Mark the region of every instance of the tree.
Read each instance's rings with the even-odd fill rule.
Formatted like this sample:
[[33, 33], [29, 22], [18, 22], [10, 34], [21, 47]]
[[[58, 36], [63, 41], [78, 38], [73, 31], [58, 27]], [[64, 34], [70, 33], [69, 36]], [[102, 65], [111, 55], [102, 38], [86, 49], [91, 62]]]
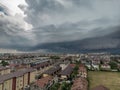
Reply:
[[108, 64], [111, 66], [111, 69], [117, 69], [117, 63], [112, 61]]
[[2, 66], [6, 66], [10, 64], [9, 63], [4, 61], [3, 59], [1, 62]]
[[55, 85], [54, 83], [50, 89], [51, 90], [58, 90], [60, 86], [60, 84], [59, 83], [55, 83]]
[[76, 65], [73, 71], [73, 72], [76, 76], [78, 73], [78, 69], [79, 69], [78, 65]]
[[76, 65], [73, 70], [72, 74], [70, 75], [70, 79], [72, 79], [76, 77], [78, 73], [79, 66], [77, 65]]
[[70, 90], [71, 87], [71, 83], [69, 83], [63, 82], [61, 86], [61, 90]]

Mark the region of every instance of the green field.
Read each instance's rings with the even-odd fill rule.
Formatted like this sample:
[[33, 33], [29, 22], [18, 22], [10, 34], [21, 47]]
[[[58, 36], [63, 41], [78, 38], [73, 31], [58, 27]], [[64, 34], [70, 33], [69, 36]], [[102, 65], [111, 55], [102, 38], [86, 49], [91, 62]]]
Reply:
[[111, 90], [120, 90], [120, 72], [108, 72], [94, 71], [89, 71], [88, 74], [89, 85], [89, 89], [90, 89], [98, 85], [103, 85], [110, 89]]

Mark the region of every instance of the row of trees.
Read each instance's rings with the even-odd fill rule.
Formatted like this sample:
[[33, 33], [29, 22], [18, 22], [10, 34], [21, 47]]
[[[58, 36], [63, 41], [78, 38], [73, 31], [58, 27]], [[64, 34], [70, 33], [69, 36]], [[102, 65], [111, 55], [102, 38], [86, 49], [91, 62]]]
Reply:
[[77, 65], [76, 64], [75, 68], [74, 68], [72, 73], [70, 77], [72, 79], [76, 77], [78, 73], [79, 66]]

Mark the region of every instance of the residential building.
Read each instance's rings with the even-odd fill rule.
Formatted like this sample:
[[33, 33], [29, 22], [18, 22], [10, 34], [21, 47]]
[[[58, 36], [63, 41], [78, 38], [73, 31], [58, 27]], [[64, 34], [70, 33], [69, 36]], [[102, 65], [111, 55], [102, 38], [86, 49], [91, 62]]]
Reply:
[[2, 89], [1, 88], [0, 90], [22, 90], [27, 86], [31, 84], [30, 83], [34, 82], [35, 80], [34, 69], [27, 69], [19, 71], [4, 75], [1, 75], [0, 77], [3, 77], [1, 78], [0, 79], [0, 88], [2, 87]]
[[85, 78], [79, 77], [81, 78], [77, 78], [75, 79], [71, 88], [71, 90], [88, 90], [88, 82]]
[[92, 64], [92, 70], [99, 70], [99, 64]]
[[72, 68], [69, 64], [66, 68], [59, 73], [60, 77], [60, 79], [68, 79], [72, 73], [73, 71], [73, 66]]
[[78, 76], [82, 77], [87, 78], [87, 70], [84, 64], [80, 64], [79, 67], [78, 72]]
[[107, 64], [102, 64], [101, 66], [101, 70], [110, 70], [111, 68], [111, 66]]
[[49, 76], [53, 76], [57, 74], [61, 71], [61, 67], [59, 66], [54, 66], [52, 67], [43, 73], [43, 77]]
[[10, 68], [9, 67], [5, 67], [1, 66], [0, 69], [0, 75], [3, 75], [11, 73], [10, 72]]
[[36, 81], [33, 87], [34, 89], [34, 90], [38, 89], [36, 90], [48, 90], [53, 83], [53, 77], [49, 76], [45, 76], [47, 77], [44, 77]]

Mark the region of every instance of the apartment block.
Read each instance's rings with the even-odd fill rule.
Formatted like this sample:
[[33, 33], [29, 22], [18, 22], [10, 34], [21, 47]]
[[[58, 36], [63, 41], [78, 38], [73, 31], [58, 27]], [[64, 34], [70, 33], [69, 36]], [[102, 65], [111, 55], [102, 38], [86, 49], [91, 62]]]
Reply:
[[23, 70], [12, 73], [4, 75], [1, 75], [0, 78], [1, 76], [0, 81], [0, 90], [24, 90], [24, 88], [28, 86], [29, 85], [31, 85], [29, 84], [35, 81], [35, 72], [34, 74], [35, 70], [33, 69], [26, 69], [24, 70]]
[[0, 75], [3, 75], [11, 73], [10, 72], [10, 68], [6, 67], [0, 67]]

